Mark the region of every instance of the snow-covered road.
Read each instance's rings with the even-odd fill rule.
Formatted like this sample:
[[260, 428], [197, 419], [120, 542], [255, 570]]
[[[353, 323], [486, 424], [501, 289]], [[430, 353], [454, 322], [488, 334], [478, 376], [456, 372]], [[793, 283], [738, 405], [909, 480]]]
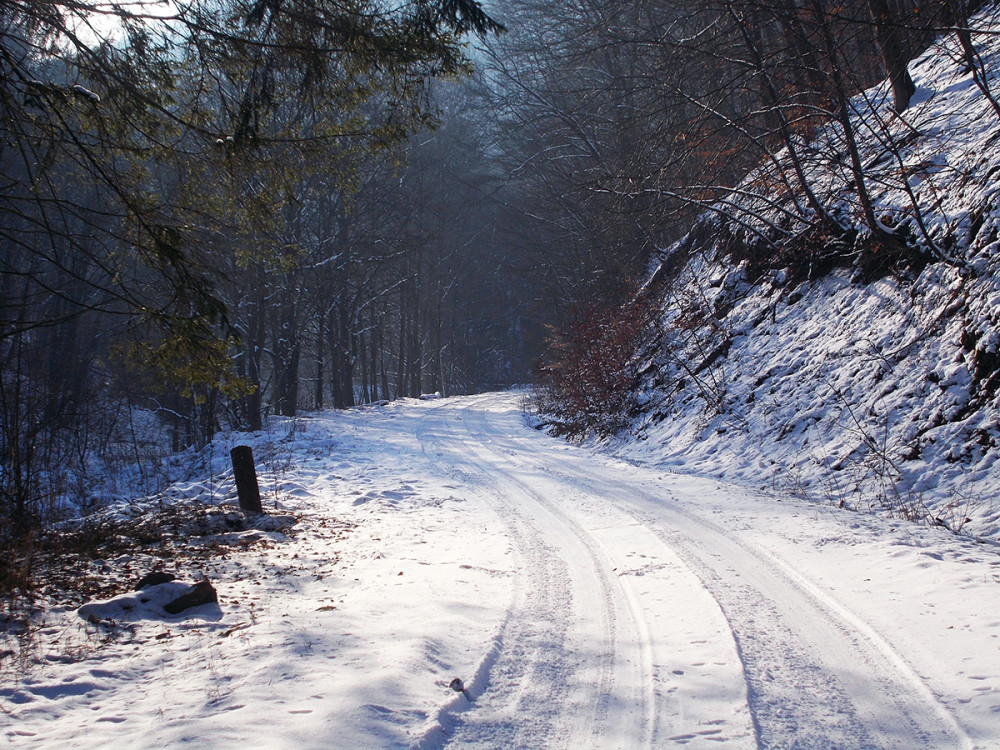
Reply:
[[[769, 493], [633, 465], [554, 439], [525, 426], [517, 394], [493, 394], [310, 416], [281, 439], [282, 467], [261, 478], [281, 504], [301, 517], [298, 532], [269, 551], [219, 562], [220, 613], [140, 621], [134, 640], [108, 644], [75, 660], [51, 659], [12, 688], [0, 681], [0, 724], [8, 741], [36, 745], [219, 746], [570, 748], [717, 747], [750, 748], [1000, 748], [1000, 556], [995, 548], [935, 530], [798, 502]], [[328, 533], [345, 522], [357, 525], [347, 537]]]
[[[421, 445], [499, 514], [522, 565], [509, 610], [497, 639], [497, 654], [471, 709], [455, 722], [451, 735], [458, 746], [648, 747], [700, 739], [747, 747], [969, 747], [974, 744], [951, 712], [884, 636], [810, 579], [738, 530], [748, 522], [727, 518], [716, 502], [699, 508], [699, 498], [744, 492], [710, 483], [666, 477], [625, 464], [609, 462], [523, 430], [512, 398], [501, 411], [492, 396], [428, 410], [417, 431]], [[548, 706], [542, 721], [530, 720], [536, 706]]]

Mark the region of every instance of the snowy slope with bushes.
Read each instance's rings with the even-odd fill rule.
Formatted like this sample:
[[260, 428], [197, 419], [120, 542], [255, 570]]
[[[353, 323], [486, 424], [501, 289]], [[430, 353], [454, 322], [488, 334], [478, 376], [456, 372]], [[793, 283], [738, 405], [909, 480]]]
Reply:
[[[626, 457], [687, 471], [724, 476], [858, 509], [876, 509], [994, 540], [1000, 533], [1000, 472], [995, 468], [1000, 444], [1000, 207], [1000, 118], [959, 57], [957, 40], [945, 36], [910, 66], [918, 91], [901, 118], [892, 114], [886, 85], [854, 98], [857, 136], [878, 221], [900, 241], [890, 246], [865, 230], [839, 127], [830, 126], [810, 144], [809, 180], [845, 233], [837, 238], [787, 222], [798, 198], [777, 188], [773, 168], [763, 167], [743, 185], [761, 197], [743, 199], [741, 220], [708, 213], [687, 236], [664, 253], [647, 289], [659, 309], [656, 332], [640, 355], [635, 418], [619, 451]], [[1000, 41], [985, 32], [974, 36], [986, 70], [996, 77]], [[993, 7], [977, 20], [981, 28], [997, 13]]]

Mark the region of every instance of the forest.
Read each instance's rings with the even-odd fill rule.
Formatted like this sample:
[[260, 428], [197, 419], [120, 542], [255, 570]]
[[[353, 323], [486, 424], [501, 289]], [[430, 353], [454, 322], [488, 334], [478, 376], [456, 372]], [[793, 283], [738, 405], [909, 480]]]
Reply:
[[[1000, 118], [969, 16], [982, 5], [972, 0], [710, 0], [701, 4], [658, 0], [510, 1], [482, 6], [472, 0], [199, 0], [171, 2], [3, 0], [0, 13], [0, 542], [5, 576], [14, 579], [12, 551], [29, 544], [35, 530], [122, 497], [156, 491], [167, 454], [204, 445], [221, 429], [260, 431], [268, 417], [438, 393], [472, 393], [531, 382], [548, 385], [551, 411], [586, 416], [567, 430], [611, 433], [620, 423], [624, 392], [636, 382], [630, 364], [646, 312], [638, 292], [656, 258], [704, 216], [721, 216], [755, 263], [811, 271], [838, 245], [867, 265], [960, 264], [947, 237], [932, 236], [916, 202], [903, 222], [877, 215], [871, 191], [880, 178], [861, 156], [851, 97], [887, 77], [894, 111], [901, 119], [916, 91], [906, 65], [942, 31], [957, 31], [963, 61]], [[809, 165], [836, 155], [815, 152], [810, 137], [833, 123], [857, 202], [845, 209]], [[890, 121], [879, 124], [890, 158], [907, 133]], [[748, 174], [761, 189], [747, 201]]]

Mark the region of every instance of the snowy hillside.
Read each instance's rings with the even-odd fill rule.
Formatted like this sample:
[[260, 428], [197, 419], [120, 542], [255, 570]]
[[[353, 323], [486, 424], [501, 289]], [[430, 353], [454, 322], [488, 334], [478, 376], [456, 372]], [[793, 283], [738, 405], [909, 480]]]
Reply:
[[[900, 117], [891, 114], [886, 86], [853, 99], [862, 157], [879, 222], [907, 240], [901, 247], [881, 247], [864, 230], [840, 130], [830, 126], [808, 146], [809, 175], [819, 197], [848, 232], [838, 240], [808, 235], [788, 241], [777, 254], [760, 239], [795, 207], [789, 191], [774, 190], [775, 180], [764, 167], [745, 183], [760, 199], [742, 198], [743, 225], [707, 215], [688, 236], [664, 253], [650, 287], [663, 309], [658, 335], [643, 351], [637, 419], [620, 451], [625, 457], [779, 489], [852, 508], [885, 510], [897, 517], [921, 519], [988, 539], [1000, 535], [1000, 470], [995, 466], [1000, 445], [1000, 202], [1000, 119], [959, 58], [957, 40], [944, 37], [909, 67], [918, 88], [910, 108]], [[995, 87], [1000, 46], [996, 36], [977, 34], [975, 40]]]

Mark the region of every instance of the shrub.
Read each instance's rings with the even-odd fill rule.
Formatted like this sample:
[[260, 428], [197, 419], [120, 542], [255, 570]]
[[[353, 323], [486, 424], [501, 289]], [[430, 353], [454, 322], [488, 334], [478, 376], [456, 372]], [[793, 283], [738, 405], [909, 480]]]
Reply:
[[549, 423], [557, 433], [578, 436], [589, 434], [607, 436], [623, 428], [634, 410], [634, 393], [637, 380], [635, 355], [640, 336], [648, 319], [648, 303], [636, 301], [617, 308], [607, 308], [592, 304], [578, 307], [565, 330], [554, 333], [549, 340], [549, 361], [539, 369], [543, 387], [535, 407], [550, 418]]

